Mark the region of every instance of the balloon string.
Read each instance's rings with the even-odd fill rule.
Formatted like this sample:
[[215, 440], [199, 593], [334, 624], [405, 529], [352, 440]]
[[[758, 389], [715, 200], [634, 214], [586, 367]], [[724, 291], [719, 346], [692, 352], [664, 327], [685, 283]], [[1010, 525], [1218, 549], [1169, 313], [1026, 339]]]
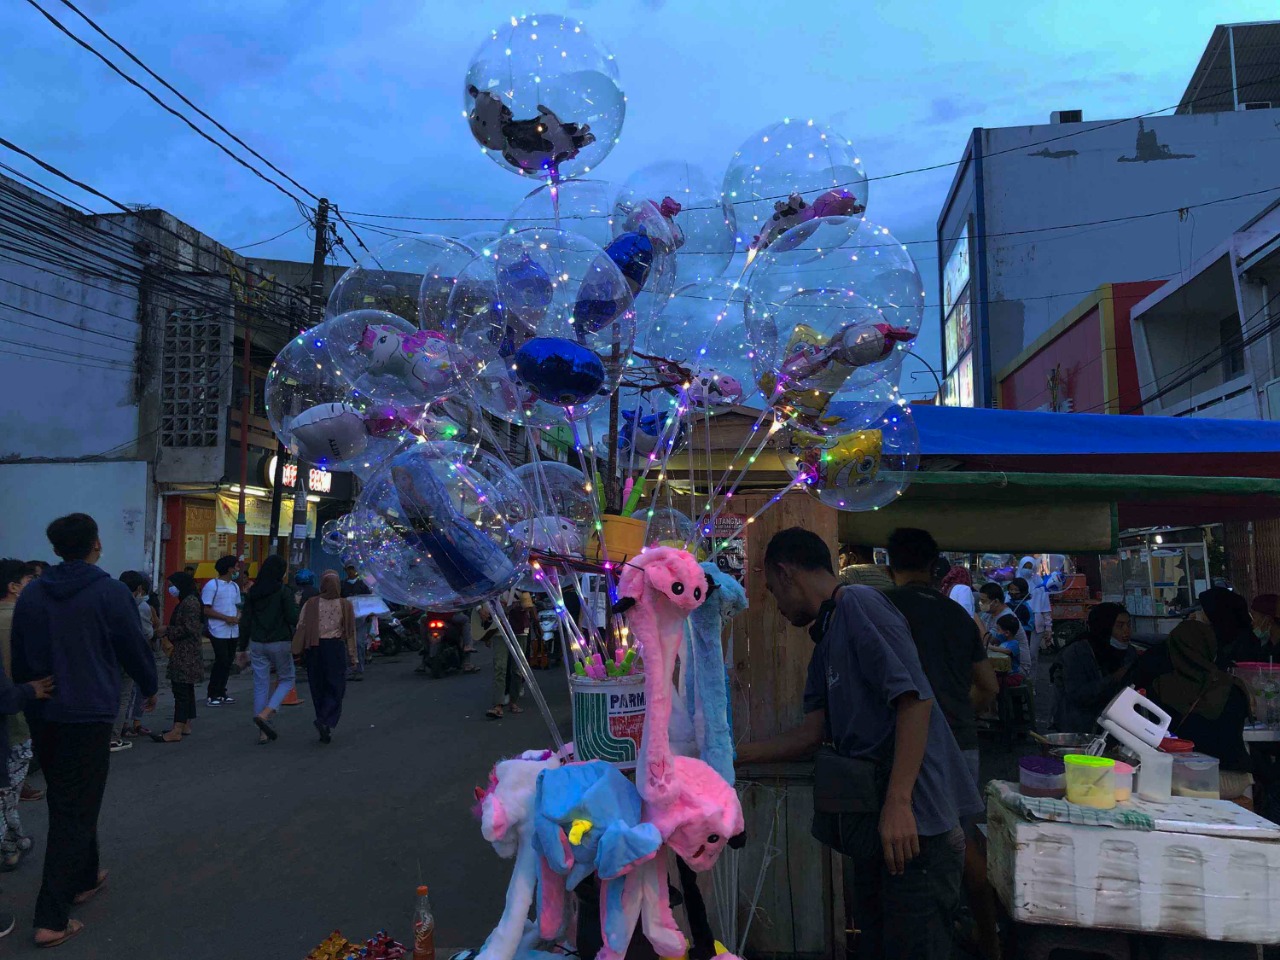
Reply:
[[[673, 400], [674, 410], [668, 417], [659, 436], [659, 449], [662, 453], [662, 458], [658, 466], [659, 471], [645, 525], [644, 537], [647, 542], [654, 511], [653, 504], [657, 502], [659, 493], [663, 491], [663, 482], [667, 482], [666, 492], [670, 503], [670, 484], [667, 478], [669, 463], [678, 441], [680, 426], [688, 409], [688, 389], [684, 386], [678, 386], [678, 397]], [[655, 457], [650, 453], [650, 467]], [[671, 435], [668, 439], [668, 430]]]
[[489, 600], [488, 605], [494, 621], [498, 624], [511, 657], [515, 662], [530, 691], [548, 728], [557, 751], [563, 750], [564, 743], [555, 720], [534, 675], [525, 653], [519, 642], [502, 605], [494, 600]]
[[748, 527], [757, 519], [784, 496], [793, 489], [804, 484], [804, 480], [797, 477], [780, 490], [751, 516], [747, 519], [743, 525], [718, 544], [707, 559], [712, 561], [721, 553], [735, 540], [745, 535]]
[[[697, 518], [697, 523], [705, 532], [725, 510], [732, 497], [773, 435], [781, 428], [779, 423], [775, 421], [757, 446], [749, 455], [747, 461], [729, 486], [724, 490], [724, 494], [719, 503], [710, 514], [705, 514]], [[713, 505], [714, 496], [708, 502], [708, 509]]]

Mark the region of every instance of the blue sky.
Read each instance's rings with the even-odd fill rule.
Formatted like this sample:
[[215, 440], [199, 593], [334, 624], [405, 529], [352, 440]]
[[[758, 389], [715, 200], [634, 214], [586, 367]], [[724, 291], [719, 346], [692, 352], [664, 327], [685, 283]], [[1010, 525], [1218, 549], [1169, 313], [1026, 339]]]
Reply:
[[[786, 115], [827, 119], [855, 141], [871, 177], [958, 159], [972, 127], [1045, 123], [1052, 109], [1081, 108], [1089, 120], [1129, 116], [1176, 104], [1215, 24], [1274, 17], [1275, 4], [1261, 0], [1202, 2], [897, 2], [691, 2], [687, 0], [556, 0], [532, 7], [478, 0], [463, 4], [404, 0], [180, 0], [84, 0], [79, 5], [161, 75], [298, 181], [351, 211], [450, 217], [503, 217], [532, 186], [479, 154], [460, 114], [462, 77], [486, 30], [523, 11], [577, 15], [617, 56], [629, 107], [621, 142], [596, 173], [617, 182], [650, 161], [676, 157], [698, 161], [717, 181], [737, 145], [755, 130]], [[0, 10], [0, 35], [10, 39], [0, 69], [0, 120], [6, 137], [119, 200], [161, 207], [232, 247], [274, 235], [301, 220], [291, 202], [190, 132], [57, 31], [26, 3], [13, 1]], [[872, 182], [868, 215], [907, 241], [933, 238], [938, 211], [953, 172], [948, 169]], [[930, 289], [921, 350], [934, 363], [938, 352], [934, 250], [927, 245], [910, 245]], [[300, 229], [252, 253], [309, 261], [310, 239]], [[39, 2], [86, 39], [90, 29], [57, 0]], [[914, 383], [904, 375], [904, 391], [932, 392], [928, 375]], [[0, 154], [0, 160], [54, 183], [28, 163]], [[466, 234], [467, 223], [441, 224], [438, 232]]]

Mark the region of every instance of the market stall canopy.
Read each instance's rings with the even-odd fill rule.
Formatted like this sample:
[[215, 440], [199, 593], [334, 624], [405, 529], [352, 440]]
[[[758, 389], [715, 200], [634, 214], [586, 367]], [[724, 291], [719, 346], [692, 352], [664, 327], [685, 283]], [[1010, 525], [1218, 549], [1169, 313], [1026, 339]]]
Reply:
[[912, 408], [920, 435], [921, 468], [902, 501], [875, 513], [841, 515], [841, 538], [879, 543], [894, 526], [917, 525], [929, 528], [945, 549], [1108, 551], [1117, 548], [1119, 529], [1160, 524], [1206, 523], [1280, 516], [1280, 422], [1025, 412], [921, 405]]

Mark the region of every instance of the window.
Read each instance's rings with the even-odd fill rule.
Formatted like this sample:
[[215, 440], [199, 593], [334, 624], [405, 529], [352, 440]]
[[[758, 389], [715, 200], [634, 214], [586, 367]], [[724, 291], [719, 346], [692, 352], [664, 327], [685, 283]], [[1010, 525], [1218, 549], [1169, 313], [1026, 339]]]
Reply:
[[1222, 353], [1222, 375], [1224, 384], [1245, 374], [1245, 367], [1243, 337], [1239, 316], [1234, 312], [1222, 318], [1219, 322], [1219, 341]]

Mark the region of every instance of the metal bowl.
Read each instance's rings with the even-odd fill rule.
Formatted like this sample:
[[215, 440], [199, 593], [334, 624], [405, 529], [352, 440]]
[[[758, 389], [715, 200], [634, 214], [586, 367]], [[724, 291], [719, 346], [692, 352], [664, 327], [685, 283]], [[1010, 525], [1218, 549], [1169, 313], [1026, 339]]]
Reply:
[[1072, 733], [1052, 733], [1044, 736], [1045, 743], [1041, 743], [1041, 755], [1062, 758], [1069, 754], [1080, 754], [1087, 753], [1090, 747], [1097, 738], [1093, 735]]

